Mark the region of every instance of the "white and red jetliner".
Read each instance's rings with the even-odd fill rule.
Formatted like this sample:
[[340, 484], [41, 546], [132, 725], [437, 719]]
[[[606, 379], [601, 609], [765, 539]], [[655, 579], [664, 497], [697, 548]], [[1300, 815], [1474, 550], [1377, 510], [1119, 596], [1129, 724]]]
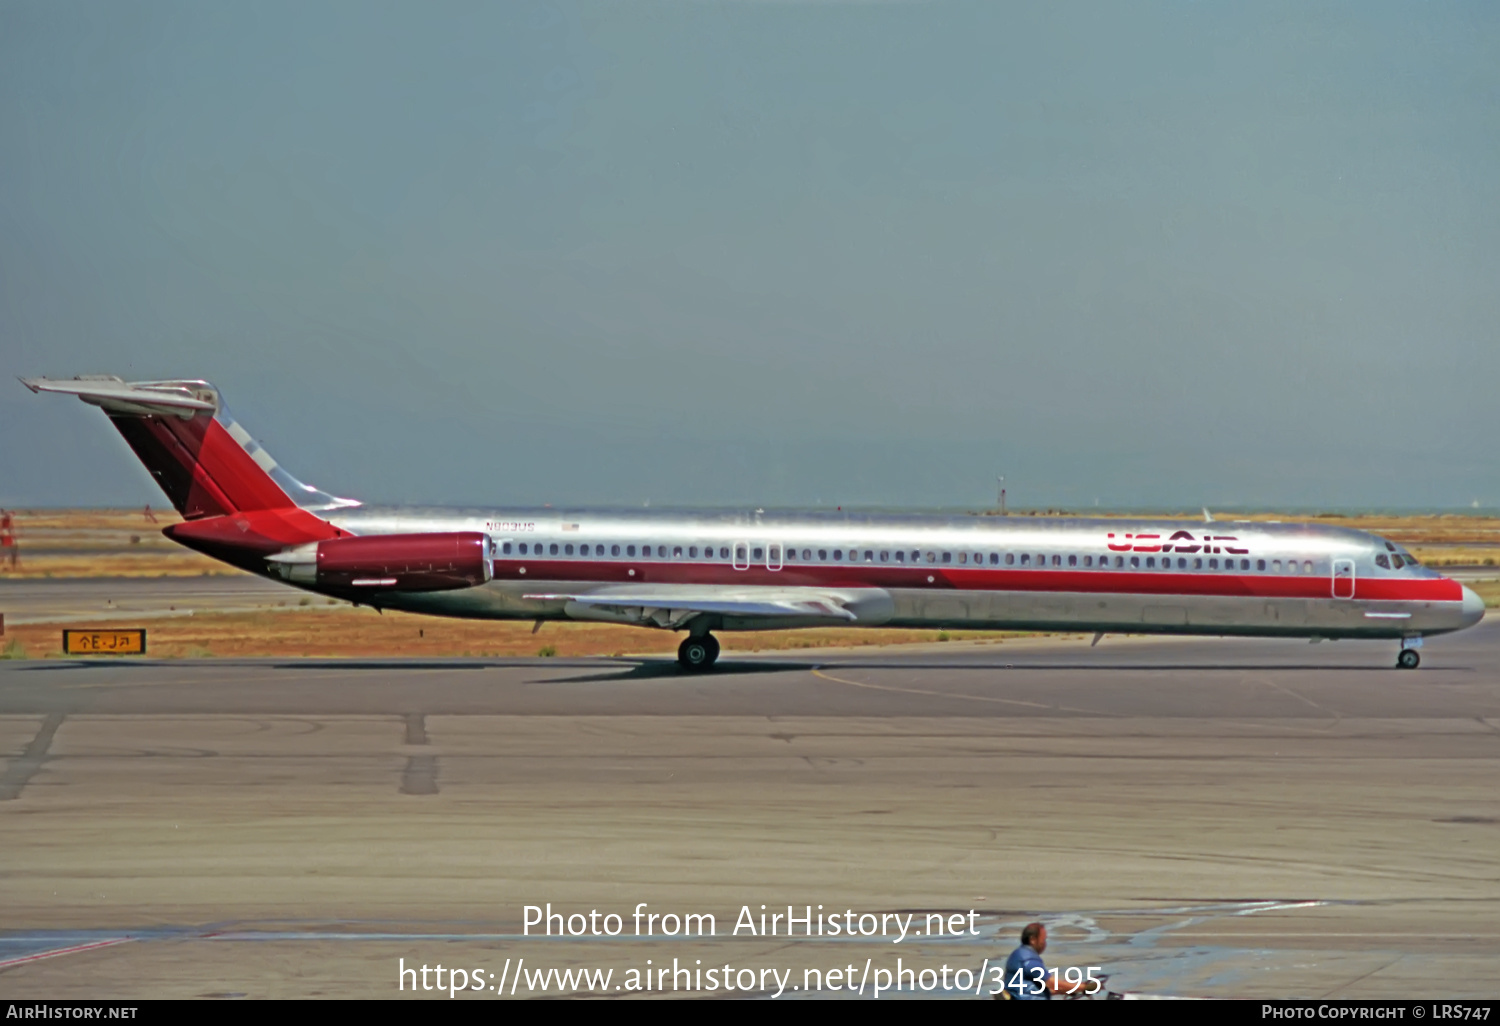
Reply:
[[686, 631], [678, 659], [688, 671], [712, 667], [720, 649], [711, 632], [829, 625], [1339, 638], [1399, 639], [1399, 667], [1415, 668], [1422, 637], [1470, 627], [1483, 618], [1484, 603], [1472, 590], [1422, 566], [1402, 547], [1365, 532], [1340, 527], [1287, 523], [734, 511], [377, 508], [327, 494], [291, 478], [228, 414], [214, 385], [194, 380], [136, 382], [100, 377], [23, 380], [31, 390], [72, 394], [103, 409], [185, 519], [164, 531], [173, 540], [237, 567], [314, 592], [376, 607], [463, 618], [600, 621]]

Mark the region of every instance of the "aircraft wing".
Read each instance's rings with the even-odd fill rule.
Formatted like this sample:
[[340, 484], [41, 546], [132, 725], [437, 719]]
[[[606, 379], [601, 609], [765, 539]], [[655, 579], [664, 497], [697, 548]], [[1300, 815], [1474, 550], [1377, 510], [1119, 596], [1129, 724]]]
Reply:
[[891, 597], [882, 589], [830, 589], [791, 587], [734, 587], [703, 585], [608, 586], [583, 592], [557, 592], [525, 594], [524, 599], [564, 601], [570, 616], [655, 623], [672, 627], [703, 613], [750, 619], [803, 619], [820, 621], [879, 622], [890, 615]]

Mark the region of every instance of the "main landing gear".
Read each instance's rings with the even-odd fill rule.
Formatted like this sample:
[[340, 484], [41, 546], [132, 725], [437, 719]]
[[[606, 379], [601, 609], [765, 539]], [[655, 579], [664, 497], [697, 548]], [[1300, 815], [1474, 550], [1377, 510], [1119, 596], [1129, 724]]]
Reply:
[[711, 668], [719, 657], [720, 645], [710, 633], [699, 636], [690, 636], [681, 643], [678, 653], [679, 664], [685, 670], [691, 672], [702, 672]]

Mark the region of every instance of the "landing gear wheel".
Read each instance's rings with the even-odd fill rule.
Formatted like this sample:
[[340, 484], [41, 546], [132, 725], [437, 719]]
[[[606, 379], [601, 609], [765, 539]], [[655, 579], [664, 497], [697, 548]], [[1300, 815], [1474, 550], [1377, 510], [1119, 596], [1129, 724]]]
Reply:
[[1397, 663], [1397, 668], [1408, 669], [1414, 669], [1418, 667], [1420, 662], [1420, 655], [1418, 650], [1408, 648], [1402, 649], [1398, 656]]
[[690, 637], [684, 640], [679, 647], [678, 658], [680, 666], [685, 670], [692, 672], [705, 671], [713, 666], [719, 655], [720, 647], [716, 639], [709, 635], [698, 637]]

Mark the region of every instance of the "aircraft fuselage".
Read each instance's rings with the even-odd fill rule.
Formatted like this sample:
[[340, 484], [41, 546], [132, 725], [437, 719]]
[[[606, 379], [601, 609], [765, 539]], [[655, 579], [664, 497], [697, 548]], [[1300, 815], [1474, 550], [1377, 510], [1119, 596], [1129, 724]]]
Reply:
[[[829, 625], [1380, 638], [1410, 638], [1468, 627], [1482, 616], [1482, 601], [1463, 585], [1416, 564], [1405, 550], [1367, 532], [1316, 524], [1166, 520], [752, 512], [703, 512], [518, 509], [461, 511], [355, 508], [325, 518], [354, 535], [475, 531], [492, 539], [493, 577], [482, 585], [455, 591], [366, 593], [369, 604], [439, 615], [504, 619], [632, 620], [579, 607], [564, 597], [597, 588], [655, 589], [666, 609], [675, 589], [824, 589], [849, 594], [855, 619], [827, 617]], [[700, 629], [750, 630], [810, 625], [808, 619], [708, 613]]]

